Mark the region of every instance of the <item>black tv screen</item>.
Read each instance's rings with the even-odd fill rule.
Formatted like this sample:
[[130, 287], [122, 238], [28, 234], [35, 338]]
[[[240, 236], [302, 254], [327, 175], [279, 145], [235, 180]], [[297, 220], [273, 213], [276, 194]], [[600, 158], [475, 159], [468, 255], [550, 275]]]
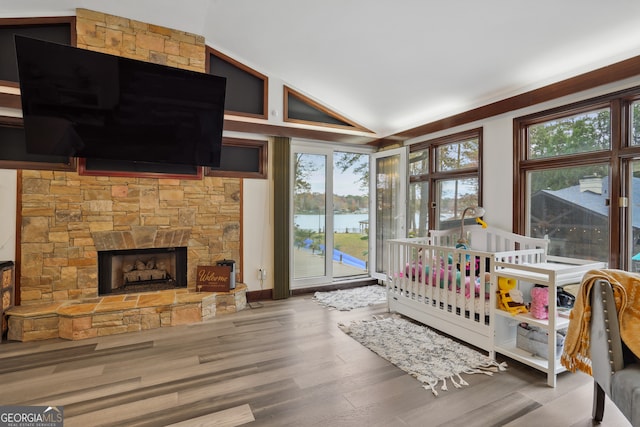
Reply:
[[164, 66], [15, 35], [15, 40], [26, 141], [26, 148], [29, 153], [98, 159], [180, 164], [220, 167], [226, 79], [222, 77]]

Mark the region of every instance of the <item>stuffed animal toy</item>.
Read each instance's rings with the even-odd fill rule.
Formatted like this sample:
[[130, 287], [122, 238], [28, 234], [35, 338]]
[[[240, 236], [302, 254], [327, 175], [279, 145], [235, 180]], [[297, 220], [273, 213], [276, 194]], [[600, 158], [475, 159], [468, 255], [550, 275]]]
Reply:
[[521, 291], [516, 288], [517, 284], [517, 281], [513, 279], [502, 277], [498, 277], [498, 308], [506, 311], [514, 315], [520, 313], [527, 313], [528, 311], [524, 303], [524, 299]]
[[422, 250], [421, 247], [418, 251], [418, 260], [412, 264], [406, 263], [405, 271], [405, 275], [413, 280], [421, 281], [422, 274]]
[[[475, 281], [475, 297], [481, 297], [483, 294], [485, 299], [490, 299], [491, 277], [491, 273], [486, 272], [484, 275], [484, 282], [481, 277], [477, 277]], [[482, 283], [484, 283], [484, 290], [482, 287]], [[469, 298], [469, 295], [466, 296]]]
[[531, 289], [531, 296], [532, 300], [530, 310], [532, 316], [538, 319], [548, 319], [548, 315], [549, 297], [548, 288], [544, 287], [536, 286]]

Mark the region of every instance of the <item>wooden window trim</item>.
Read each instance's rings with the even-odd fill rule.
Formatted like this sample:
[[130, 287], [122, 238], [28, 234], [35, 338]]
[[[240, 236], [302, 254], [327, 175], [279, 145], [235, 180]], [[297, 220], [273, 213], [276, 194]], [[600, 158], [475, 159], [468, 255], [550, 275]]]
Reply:
[[[285, 85], [283, 88], [283, 106], [284, 112], [283, 117], [283, 121], [286, 122], [310, 125], [342, 129], [354, 130], [372, 133], [372, 131], [349, 119], [329, 109], [321, 104]], [[349, 124], [349, 126], [305, 120], [296, 119], [289, 117], [289, 111], [288, 100], [289, 94], [302, 102], [307, 104], [338, 120]]]
[[86, 167], [86, 160], [83, 158], [78, 158], [78, 174], [82, 176], [106, 176], [115, 177], [138, 178], [172, 179], [191, 180], [201, 180], [203, 176], [203, 167], [197, 167], [197, 174], [181, 174], [175, 173], [153, 172], [118, 171], [102, 170], [88, 170]]
[[[429, 182], [429, 201], [430, 211], [428, 223], [428, 229], [435, 229], [435, 219], [432, 206], [439, 201], [436, 199], [437, 193], [435, 189], [436, 182], [445, 179], [453, 179], [478, 178], [478, 202], [481, 207], [483, 204], [483, 128], [481, 127], [440, 137], [414, 144], [409, 146], [409, 152], [429, 150], [429, 171], [425, 174], [409, 176], [409, 183], [425, 182]], [[440, 146], [467, 140], [474, 138], [478, 138], [478, 167], [460, 169], [451, 171], [437, 171], [436, 164], [437, 160], [436, 155], [437, 148]]]
[[[513, 175], [514, 179], [513, 190], [514, 202], [512, 219], [514, 232], [525, 235], [527, 219], [526, 177], [529, 172], [538, 170], [581, 166], [601, 163], [610, 164], [610, 184], [612, 193], [610, 197], [610, 257], [609, 264], [614, 268], [623, 268], [626, 261], [622, 259], [622, 251], [630, 237], [622, 233], [618, 194], [624, 180], [620, 166], [621, 160], [640, 157], [640, 146], [630, 146], [628, 132], [630, 113], [629, 107], [633, 101], [640, 99], [640, 85], [632, 88], [577, 102], [517, 118], [513, 120], [514, 166]], [[540, 159], [527, 159], [528, 150], [527, 131], [528, 126], [603, 108], [609, 108], [611, 112], [611, 145], [610, 150]]]
[[[16, 94], [12, 93], [0, 92], [0, 106], [6, 108], [19, 110], [22, 111], [21, 98], [17, 92]], [[0, 81], [0, 86], [13, 87], [15, 86], [10, 85], [14, 82]], [[15, 87], [19, 86], [17, 85], [17, 83]]]
[[405, 140], [485, 119], [545, 102], [556, 99], [607, 84], [638, 76], [640, 67], [640, 55], [591, 71], [536, 89], [441, 119], [400, 132], [378, 141], [380, 147], [391, 144], [400, 140]]
[[[76, 16], [62, 16], [60, 17], [38, 17], [30, 18], [32, 17], [22, 18], [0, 18], [0, 27], [5, 26], [29, 26], [46, 25], [69, 24], [70, 34], [70, 40], [71, 46], [77, 46]], [[19, 83], [5, 80], [0, 80], [0, 86], [19, 87]], [[3, 99], [0, 97], [0, 106], [4, 107], [8, 105], [3, 104]]]
[[266, 120], [268, 117], [268, 77], [265, 75], [251, 68], [220, 52], [206, 45], [207, 59], [205, 67], [207, 73], [210, 73], [211, 68], [211, 64], [209, 60], [209, 53], [228, 63], [246, 72], [263, 81], [263, 104], [262, 108], [263, 114], [254, 114], [245, 112], [231, 111], [225, 111], [232, 115], [256, 118]]
[[[72, 46], [76, 45], [77, 41], [76, 20], [76, 16], [63, 16], [59, 17], [13, 18], [0, 18], [0, 26], [25, 26], [46, 25], [69, 24], [70, 36], [70, 41]], [[70, 157], [68, 162], [63, 164], [59, 163], [20, 161], [0, 160], [0, 168], [17, 169], [50, 170], [73, 171], [77, 171], [77, 160]], [[0, 107], [19, 110], [22, 109], [21, 99], [19, 93], [12, 93], [0, 92]], [[5, 116], [0, 116], [0, 125], [6, 126], [23, 127], [23, 119]], [[12, 88], [19, 88], [19, 83], [14, 81], [0, 80], [0, 86]]]
[[[27, 18], [0, 18], [0, 27], [5, 26], [31, 26], [53, 24], [51, 25], [62, 24], [69, 24], [70, 30], [70, 37], [71, 43], [74, 47], [77, 43], [76, 16], [65, 16], [63, 17], [49, 17]], [[19, 94], [0, 92], [0, 107], [2, 107], [21, 110], [21, 102]], [[19, 83], [14, 81], [0, 80], [0, 86], [15, 88], [19, 88]]]
[[245, 178], [264, 179], [268, 179], [268, 141], [264, 140], [256, 140], [235, 138], [223, 137], [223, 146], [250, 147], [258, 148], [259, 152], [259, 172], [225, 171], [217, 170], [207, 167], [204, 170], [204, 176], [223, 177]]
[[[16, 169], [39, 170], [48, 170], [69, 171], [73, 172], [77, 170], [77, 159], [70, 157], [66, 163], [42, 162], [11, 160], [0, 160], [0, 168], [5, 169]], [[14, 117], [0, 116], [0, 126], [5, 127], [23, 128], [23, 118]]]

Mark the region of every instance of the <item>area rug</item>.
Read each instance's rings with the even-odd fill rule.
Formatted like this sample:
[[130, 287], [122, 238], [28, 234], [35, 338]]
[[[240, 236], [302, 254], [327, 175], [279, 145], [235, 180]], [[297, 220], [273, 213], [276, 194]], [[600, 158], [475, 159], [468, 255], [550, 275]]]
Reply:
[[334, 309], [344, 311], [348, 311], [353, 309], [386, 302], [386, 287], [379, 285], [373, 285], [325, 292], [315, 292], [313, 299], [322, 305]]
[[437, 389], [448, 391], [448, 382], [458, 389], [469, 384], [460, 374], [480, 374], [492, 375], [496, 372], [506, 370], [506, 364], [497, 362], [479, 352], [440, 334], [426, 327], [407, 320], [399, 316], [392, 316], [383, 318], [377, 317], [372, 320], [357, 321], [348, 325], [340, 324], [340, 328], [350, 336], [363, 345], [420, 381], [425, 389], [431, 390], [434, 395], [438, 395]]

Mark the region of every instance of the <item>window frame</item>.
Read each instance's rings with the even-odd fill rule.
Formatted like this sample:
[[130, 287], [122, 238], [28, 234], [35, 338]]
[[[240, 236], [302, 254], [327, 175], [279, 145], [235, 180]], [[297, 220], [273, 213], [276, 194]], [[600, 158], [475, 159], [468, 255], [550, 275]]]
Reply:
[[[610, 268], [624, 268], [628, 265], [624, 253], [629, 237], [625, 231], [627, 224], [626, 212], [621, 209], [626, 195], [625, 172], [625, 161], [640, 157], [640, 146], [630, 146], [631, 103], [640, 100], [640, 86], [631, 88], [516, 118], [513, 121], [514, 142], [513, 229], [518, 234], [528, 235], [528, 217], [527, 176], [529, 172], [548, 169], [594, 165], [600, 163], [608, 163], [610, 171], [609, 219], [610, 223], [609, 238], [610, 256], [608, 261]], [[535, 159], [528, 159], [528, 126], [601, 109], [610, 108], [611, 136], [609, 150], [597, 151]]]
[[222, 146], [257, 149], [257, 154], [258, 170], [252, 171], [236, 171], [222, 168], [218, 169], [207, 167], [204, 168], [204, 176], [227, 177], [263, 179], [268, 179], [268, 141], [264, 140], [258, 140], [243, 138], [239, 138], [223, 137]]
[[[436, 228], [435, 214], [437, 207], [437, 184], [442, 181], [455, 179], [474, 178], [478, 180], [478, 192], [477, 196], [479, 205], [483, 204], [483, 187], [482, 183], [483, 171], [483, 128], [480, 127], [413, 144], [409, 146], [409, 154], [419, 151], [429, 150], [428, 169], [426, 173], [416, 175], [412, 175], [409, 169], [408, 184], [407, 192], [413, 183], [428, 182], [428, 212], [427, 231]], [[474, 167], [465, 167], [460, 169], [444, 171], [438, 170], [437, 163], [438, 161], [437, 152], [440, 147], [451, 144], [464, 142], [472, 139], [478, 139], [478, 164]], [[409, 216], [411, 209], [407, 213], [407, 230], [409, 230]], [[408, 161], [410, 164], [410, 154]]]

